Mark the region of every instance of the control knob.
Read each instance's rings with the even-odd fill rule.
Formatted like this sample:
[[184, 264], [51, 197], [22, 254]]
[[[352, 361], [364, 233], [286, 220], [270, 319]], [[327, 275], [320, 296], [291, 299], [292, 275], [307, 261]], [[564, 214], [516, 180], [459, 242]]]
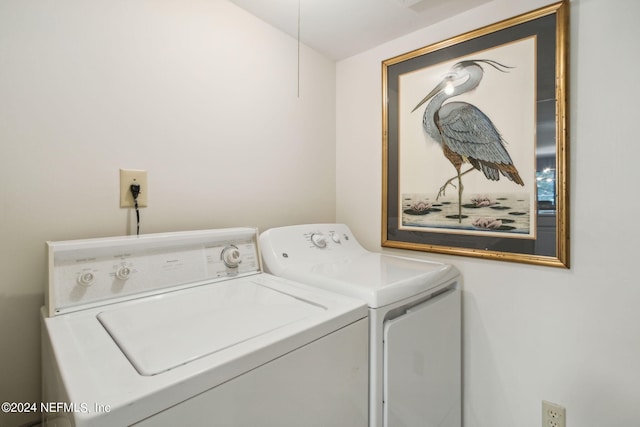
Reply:
[[314, 245], [319, 248], [325, 248], [327, 245], [327, 240], [325, 236], [323, 234], [319, 233], [315, 233], [311, 235], [311, 240]]
[[119, 266], [115, 274], [118, 279], [122, 280], [126, 280], [130, 277], [131, 271], [131, 269], [126, 265], [123, 265]]
[[221, 254], [221, 258], [225, 265], [230, 268], [237, 268], [241, 261], [241, 255], [239, 249], [235, 246], [231, 245], [224, 248]]
[[85, 286], [89, 286], [93, 284], [95, 280], [95, 276], [93, 272], [91, 271], [83, 271], [77, 278], [77, 283], [80, 285]]

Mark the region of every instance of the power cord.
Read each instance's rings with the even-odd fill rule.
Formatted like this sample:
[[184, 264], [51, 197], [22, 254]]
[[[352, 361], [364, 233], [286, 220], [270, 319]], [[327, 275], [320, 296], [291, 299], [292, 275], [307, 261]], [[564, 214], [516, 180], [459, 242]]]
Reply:
[[134, 206], [136, 211], [137, 227], [136, 235], [139, 235], [140, 227], [140, 216], [139, 212], [138, 201], [137, 199], [140, 192], [140, 185], [135, 183], [130, 185], [130, 190], [132, 194], [134, 202]]

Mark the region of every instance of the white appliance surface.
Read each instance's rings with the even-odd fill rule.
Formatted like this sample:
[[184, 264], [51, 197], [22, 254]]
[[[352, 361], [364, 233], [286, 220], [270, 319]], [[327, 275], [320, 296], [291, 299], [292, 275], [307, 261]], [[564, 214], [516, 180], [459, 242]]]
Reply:
[[369, 252], [359, 244], [347, 226], [343, 224], [310, 224], [269, 229], [261, 234], [259, 242], [266, 271], [279, 276], [311, 284], [320, 288], [366, 301], [369, 307], [370, 354], [369, 399], [369, 427], [420, 426], [461, 427], [461, 319], [459, 281], [459, 272], [451, 265]]
[[[383, 417], [385, 426], [461, 426], [461, 399], [460, 390], [461, 378], [460, 359], [453, 356], [461, 353], [461, 345], [459, 333], [461, 325], [459, 292], [437, 296], [420, 305], [407, 310], [407, 314], [384, 323], [384, 388], [383, 392], [385, 405]], [[417, 339], [417, 335], [430, 337], [428, 340]], [[424, 386], [425, 381], [429, 383], [429, 387]]]
[[253, 280], [249, 277], [183, 291], [153, 296], [138, 303], [100, 312], [96, 317], [141, 375], [155, 375], [188, 362], [233, 346], [326, 311], [327, 307], [316, 305], [266, 287], [263, 280]]
[[[313, 378], [317, 393], [326, 393], [343, 386], [346, 394], [339, 400], [331, 399], [337, 414], [318, 409], [321, 403], [304, 400], [296, 409], [306, 408], [306, 413], [293, 412], [298, 420], [314, 413], [316, 417], [343, 417], [358, 425], [366, 424], [367, 376], [367, 308], [363, 302], [261, 272], [255, 228], [147, 235], [140, 239], [121, 238], [49, 243], [50, 281], [47, 305], [42, 309], [44, 402], [66, 402], [67, 406], [48, 415], [51, 424], [67, 417], [77, 426], [130, 425], [151, 417], [161, 425], [173, 425], [159, 414], [178, 413], [184, 402], [197, 402], [195, 396], [216, 396], [206, 406], [189, 403], [188, 420], [239, 419], [257, 423], [259, 418], [271, 417], [284, 425], [297, 425], [279, 411], [264, 412], [259, 400], [235, 403], [226, 390], [251, 395], [251, 391], [262, 388], [270, 394], [267, 399], [275, 409], [299, 395], [299, 388]], [[331, 366], [310, 366], [311, 358], [302, 349], [308, 347], [332, 362]], [[171, 281], [158, 272], [158, 266], [170, 273]], [[289, 378], [292, 366], [301, 370], [294, 378]], [[219, 415], [209, 412], [218, 401]], [[280, 382], [264, 384], [267, 379], [279, 378]], [[246, 381], [238, 379], [253, 371]], [[251, 384], [248, 391], [240, 384]]]
[[370, 308], [381, 307], [408, 298], [412, 298], [423, 292], [430, 292], [458, 276], [457, 270], [451, 265], [437, 262], [412, 259], [369, 252], [362, 248], [344, 224], [314, 224], [275, 228], [263, 232], [260, 237], [260, 244], [266, 270], [275, 275], [296, 280], [366, 301]]

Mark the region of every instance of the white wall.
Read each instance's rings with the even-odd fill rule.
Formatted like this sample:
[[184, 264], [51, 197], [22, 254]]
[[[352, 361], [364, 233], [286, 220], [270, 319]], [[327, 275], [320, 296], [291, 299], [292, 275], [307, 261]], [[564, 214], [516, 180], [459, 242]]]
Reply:
[[[464, 405], [465, 427], [540, 427], [541, 400], [546, 399], [566, 406], [569, 427], [627, 427], [640, 425], [640, 286], [636, 275], [639, 233], [637, 217], [640, 207], [637, 188], [640, 175], [636, 160], [640, 155], [637, 127], [640, 87], [637, 80], [640, 3], [634, 0], [572, 0], [571, 5], [570, 145], [571, 179], [571, 270], [566, 270], [468, 258], [403, 251], [406, 255], [435, 258], [458, 265], [464, 276], [464, 366], [465, 370]], [[537, 0], [495, 0], [487, 5], [337, 63], [337, 221], [347, 223], [370, 250], [380, 250], [381, 198], [381, 61], [397, 55], [550, 3]]]
[[[119, 208], [119, 168], [147, 169], [149, 180], [149, 207], [142, 210], [142, 233], [250, 225], [263, 229], [284, 224], [334, 221], [335, 209], [335, 64], [303, 46], [301, 56], [300, 99], [297, 95], [297, 42], [224, 0], [55, 0], [0, 0], [0, 272], [0, 401], [31, 402], [40, 400], [39, 335], [39, 312], [46, 282], [44, 241], [127, 234], [134, 217], [129, 210]], [[15, 425], [33, 417], [0, 414], [0, 425]]]

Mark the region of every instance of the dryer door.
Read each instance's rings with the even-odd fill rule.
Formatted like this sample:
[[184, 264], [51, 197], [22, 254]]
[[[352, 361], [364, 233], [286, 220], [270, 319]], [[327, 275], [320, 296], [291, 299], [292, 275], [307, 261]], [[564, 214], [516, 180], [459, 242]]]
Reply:
[[404, 315], [384, 323], [384, 425], [389, 427], [408, 426], [461, 427], [461, 326], [460, 291], [451, 290], [408, 310]]

